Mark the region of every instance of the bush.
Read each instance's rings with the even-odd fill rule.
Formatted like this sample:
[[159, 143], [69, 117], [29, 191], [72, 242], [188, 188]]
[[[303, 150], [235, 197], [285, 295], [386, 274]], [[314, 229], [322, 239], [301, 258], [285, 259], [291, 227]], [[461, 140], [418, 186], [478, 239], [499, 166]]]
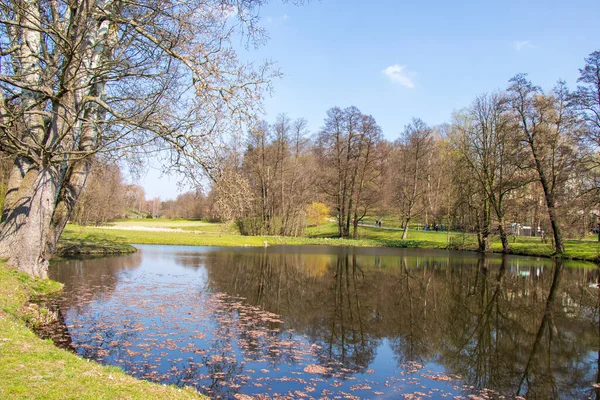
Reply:
[[313, 226], [320, 225], [326, 222], [329, 217], [329, 209], [324, 203], [320, 202], [313, 202], [306, 207], [307, 220], [308, 226]]
[[248, 236], [275, 235], [280, 235], [283, 228], [283, 220], [279, 217], [272, 218], [270, 221], [264, 221], [259, 217], [251, 217], [247, 218], [240, 218], [235, 221], [241, 235]]

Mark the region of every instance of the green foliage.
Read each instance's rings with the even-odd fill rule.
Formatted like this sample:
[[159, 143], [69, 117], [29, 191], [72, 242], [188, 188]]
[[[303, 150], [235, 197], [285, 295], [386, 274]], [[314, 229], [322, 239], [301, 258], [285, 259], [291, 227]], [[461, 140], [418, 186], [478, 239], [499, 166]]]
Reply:
[[313, 202], [306, 207], [307, 221], [309, 226], [315, 226], [320, 225], [326, 223], [329, 216], [330, 209], [323, 203], [321, 202]]

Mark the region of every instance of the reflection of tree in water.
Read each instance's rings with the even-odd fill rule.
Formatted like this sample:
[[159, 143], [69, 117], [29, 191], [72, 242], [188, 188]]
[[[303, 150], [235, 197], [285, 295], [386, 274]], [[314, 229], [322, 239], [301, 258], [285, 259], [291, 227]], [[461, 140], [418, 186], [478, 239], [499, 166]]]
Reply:
[[317, 353], [322, 363], [328, 364], [335, 369], [344, 368], [353, 371], [361, 371], [366, 369], [373, 360], [379, 343], [368, 330], [366, 325], [370, 323], [370, 318], [362, 298], [359, 294], [364, 284], [364, 274], [361, 268], [357, 264], [356, 255], [347, 255], [338, 257], [334, 277], [334, 284], [331, 291], [333, 298], [325, 302], [329, 326], [320, 332], [322, 336], [310, 338], [323, 344]]
[[207, 264], [210, 288], [244, 297], [252, 304], [282, 315], [288, 327], [306, 335], [321, 347], [318, 354], [324, 364], [330, 361], [349, 369], [365, 369], [373, 359], [382, 339], [387, 339], [400, 364], [410, 361], [442, 363], [449, 373], [459, 375], [470, 385], [480, 388], [494, 388], [502, 393], [525, 394], [532, 398], [581, 397], [584, 390], [592, 391], [591, 382], [596, 381], [597, 359], [589, 350], [598, 351], [598, 271], [593, 269], [564, 269], [553, 265], [551, 261], [494, 256], [480, 257], [458, 253], [449, 253], [444, 257], [413, 256], [409, 253], [403, 257], [380, 257], [347, 252], [338, 257], [282, 253], [271, 254], [265, 250], [242, 254], [224, 254]]
[[[251, 304], [272, 312], [285, 315], [286, 326], [306, 335], [320, 346], [313, 350], [323, 364], [327, 364], [335, 369], [344, 368], [355, 371], [365, 369], [374, 357], [378, 342], [369, 334], [367, 325], [372, 317], [368, 312], [369, 307], [363, 307], [365, 300], [359, 293], [364, 284], [364, 277], [354, 256], [348, 255], [337, 257], [330, 256], [277, 253], [273, 254], [263, 251], [249, 254], [232, 253], [220, 259], [218, 264], [209, 266], [209, 279], [214, 289], [242, 296]], [[331, 263], [335, 263], [335, 267], [331, 269]]]
[[122, 276], [123, 272], [131, 271], [138, 268], [141, 264], [142, 256], [140, 252], [123, 256], [97, 258], [93, 259], [72, 259], [51, 265], [49, 269], [49, 278], [64, 284], [60, 303], [75, 307], [84, 305], [95, 296], [109, 296], [113, 292]]
[[435, 344], [431, 343], [433, 327], [427, 326], [433, 322], [429, 317], [435, 312], [437, 305], [437, 298], [435, 294], [435, 287], [431, 285], [433, 278], [432, 274], [433, 268], [424, 267], [420, 269], [410, 266], [407, 257], [401, 257], [399, 271], [388, 278], [395, 286], [392, 290], [393, 295], [380, 300], [388, 303], [386, 308], [387, 318], [391, 319], [386, 325], [387, 329], [385, 335], [389, 335], [390, 344], [398, 359], [398, 363], [401, 364], [409, 361], [422, 362], [429, 358], [435, 348]]
[[[474, 279], [455, 282], [452, 302], [454, 309], [448, 313], [445, 335], [448, 339], [444, 348], [440, 349], [442, 362], [451, 371], [462, 376], [471, 384], [478, 388], [491, 387], [503, 393], [525, 394], [530, 398], [581, 397], [581, 390], [589, 384], [589, 370], [595, 368], [589, 363], [587, 349], [594, 347], [594, 342], [589, 340], [593, 330], [586, 320], [576, 317], [577, 309], [589, 311], [597, 307], [587, 292], [587, 274], [581, 270], [569, 270], [569, 279], [559, 285], [564, 274], [562, 264], [558, 264], [549, 271], [538, 276], [536, 268], [532, 268], [523, 276], [506, 273], [508, 261], [504, 259], [502, 265], [496, 273], [492, 274], [485, 261], [481, 261]], [[579, 295], [576, 306], [572, 301], [575, 291]], [[562, 298], [562, 304], [557, 304], [557, 298]]]
[[[140, 255], [86, 261], [87, 266], [74, 262], [51, 269], [52, 278], [66, 282], [65, 299], [77, 305], [71, 310], [86, 314], [76, 331], [88, 333], [80, 339], [80, 352], [94, 359], [110, 359], [142, 378], [203, 388], [213, 396], [231, 397], [250, 380], [244, 363], [267, 363], [273, 366], [314, 363], [314, 355], [338, 377], [368, 368], [379, 349], [390, 347], [400, 366], [412, 361], [442, 364], [447, 372], [462, 376], [467, 384], [479, 388], [492, 388], [506, 394], [522, 394], [532, 398], [581, 397], [595, 395], [592, 383], [598, 381], [599, 319], [598, 270], [555, 267], [552, 262], [510, 257], [476, 257], [466, 253], [394, 251], [390, 250], [334, 249], [324, 255], [321, 250], [305, 253], [289, 249], [284, 252], [272, 248], [212, 251], [196, 255], [188, 252], [176, 258], [178, 263], [195, 269], [206, 266], [208, 296], [194, 284], [171, 280], [161, 283], [127, 278], [127, 273], [140, 264]], [[189, 333], [208, 320], [215, 324], [207, 338], [195, 340]], [[100, 298], [99, 309], [82, 306], [93, 298]], [[294, 332], [306, 336], [316, 347], [294, 339]], [[180, 344], [167, 352], [169, 340]], [[177, 329], [160, 323], [174, 321]]]

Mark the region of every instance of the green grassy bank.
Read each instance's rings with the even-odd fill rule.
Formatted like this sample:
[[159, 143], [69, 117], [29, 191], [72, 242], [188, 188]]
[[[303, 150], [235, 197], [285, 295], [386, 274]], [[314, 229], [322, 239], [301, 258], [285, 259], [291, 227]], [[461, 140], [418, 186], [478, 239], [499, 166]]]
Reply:
[[[376, 228], [359, 227], [359, 239], [336, 239], [336, 225], [331, 223], [307, 229], [306, 236], [301, 238], [272, 236], [240, 236], [232, 226], [221, 224], [212, 224], [200, 221], [180, 220], [128, 220], [114, 223], [107, 227], [84, 227], [68, 224], [62, 239], [67, 241], [102, 242], [113, 242], [123, 244], [156, 244], [212, 246], [262, 246], [266, 243], [270, 245], [284, 244], [289, 245], [325, 245], [340, 246], [422, 248], [463, 250], [474, 251], [478, 248], [475, 235], [470, 234], [426, 231], [410, 231], [407, 241], [401, 239], [402, 231]], [[521, 237], [510, 237], [511, 250], [513, 254], [548, 257], [553, 256], [553, 248], [550, 240], [543, 241], [539, 238]], [[567, 240], [565, 257], [569, 259], [598, 262], [600, 255], [600, 243], [592, 240]], [[501, 252], [502, 248], [499, 238], [491, 237], [491, 252]]]
[[105, 367], [78, 357], [74, 354], [58, 348], [49, 340], [41, 340], [26, 326], [25, 317], [32, 319], [30, 310], [27, 306], [30, 299], [51, 294], [61, 288], [61, 284], [47, 280], [35, 280], [6, 266], [4, 262], [0, 263], [0, 399], [190, 399], [203, 397], [197, 392], [189, 388], [180, 389], [139, 380], [129, 376], [116, 367]]
[[72, 236], [64, 235], [59, 242], [55, 256], [56, 258], [79, 256], [96, 256], [116, 254], [127, 254], [136, 252], [136, 248], [124, 242], [116, 242], [108, 239], [93, 235], [89, 235], [85, 237], [74, 235]]

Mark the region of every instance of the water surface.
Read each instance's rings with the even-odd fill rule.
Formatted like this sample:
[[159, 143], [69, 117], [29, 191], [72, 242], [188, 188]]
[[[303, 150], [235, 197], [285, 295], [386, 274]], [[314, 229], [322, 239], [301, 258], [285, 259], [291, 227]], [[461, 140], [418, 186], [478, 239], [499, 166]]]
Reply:
[[488, 398], [598, 398], [599, 309], [598, 269], [573, 265], [555, 265], [551, 260], [522, 257], [482, 256], [471, 253], [425, 250], [306, 247], [229, 248], [167, 246], [140, 246], [137, 254], [99, 259], [68, 261], [51, 266], [50, 277], [66, 284], [60, 304], [77, 353], [105, 364], [116, 365], [135, 376], [157, 382], [191, 386], [216, 398], [242, 398], [246, 395], [267, 397], [316, 398]]

